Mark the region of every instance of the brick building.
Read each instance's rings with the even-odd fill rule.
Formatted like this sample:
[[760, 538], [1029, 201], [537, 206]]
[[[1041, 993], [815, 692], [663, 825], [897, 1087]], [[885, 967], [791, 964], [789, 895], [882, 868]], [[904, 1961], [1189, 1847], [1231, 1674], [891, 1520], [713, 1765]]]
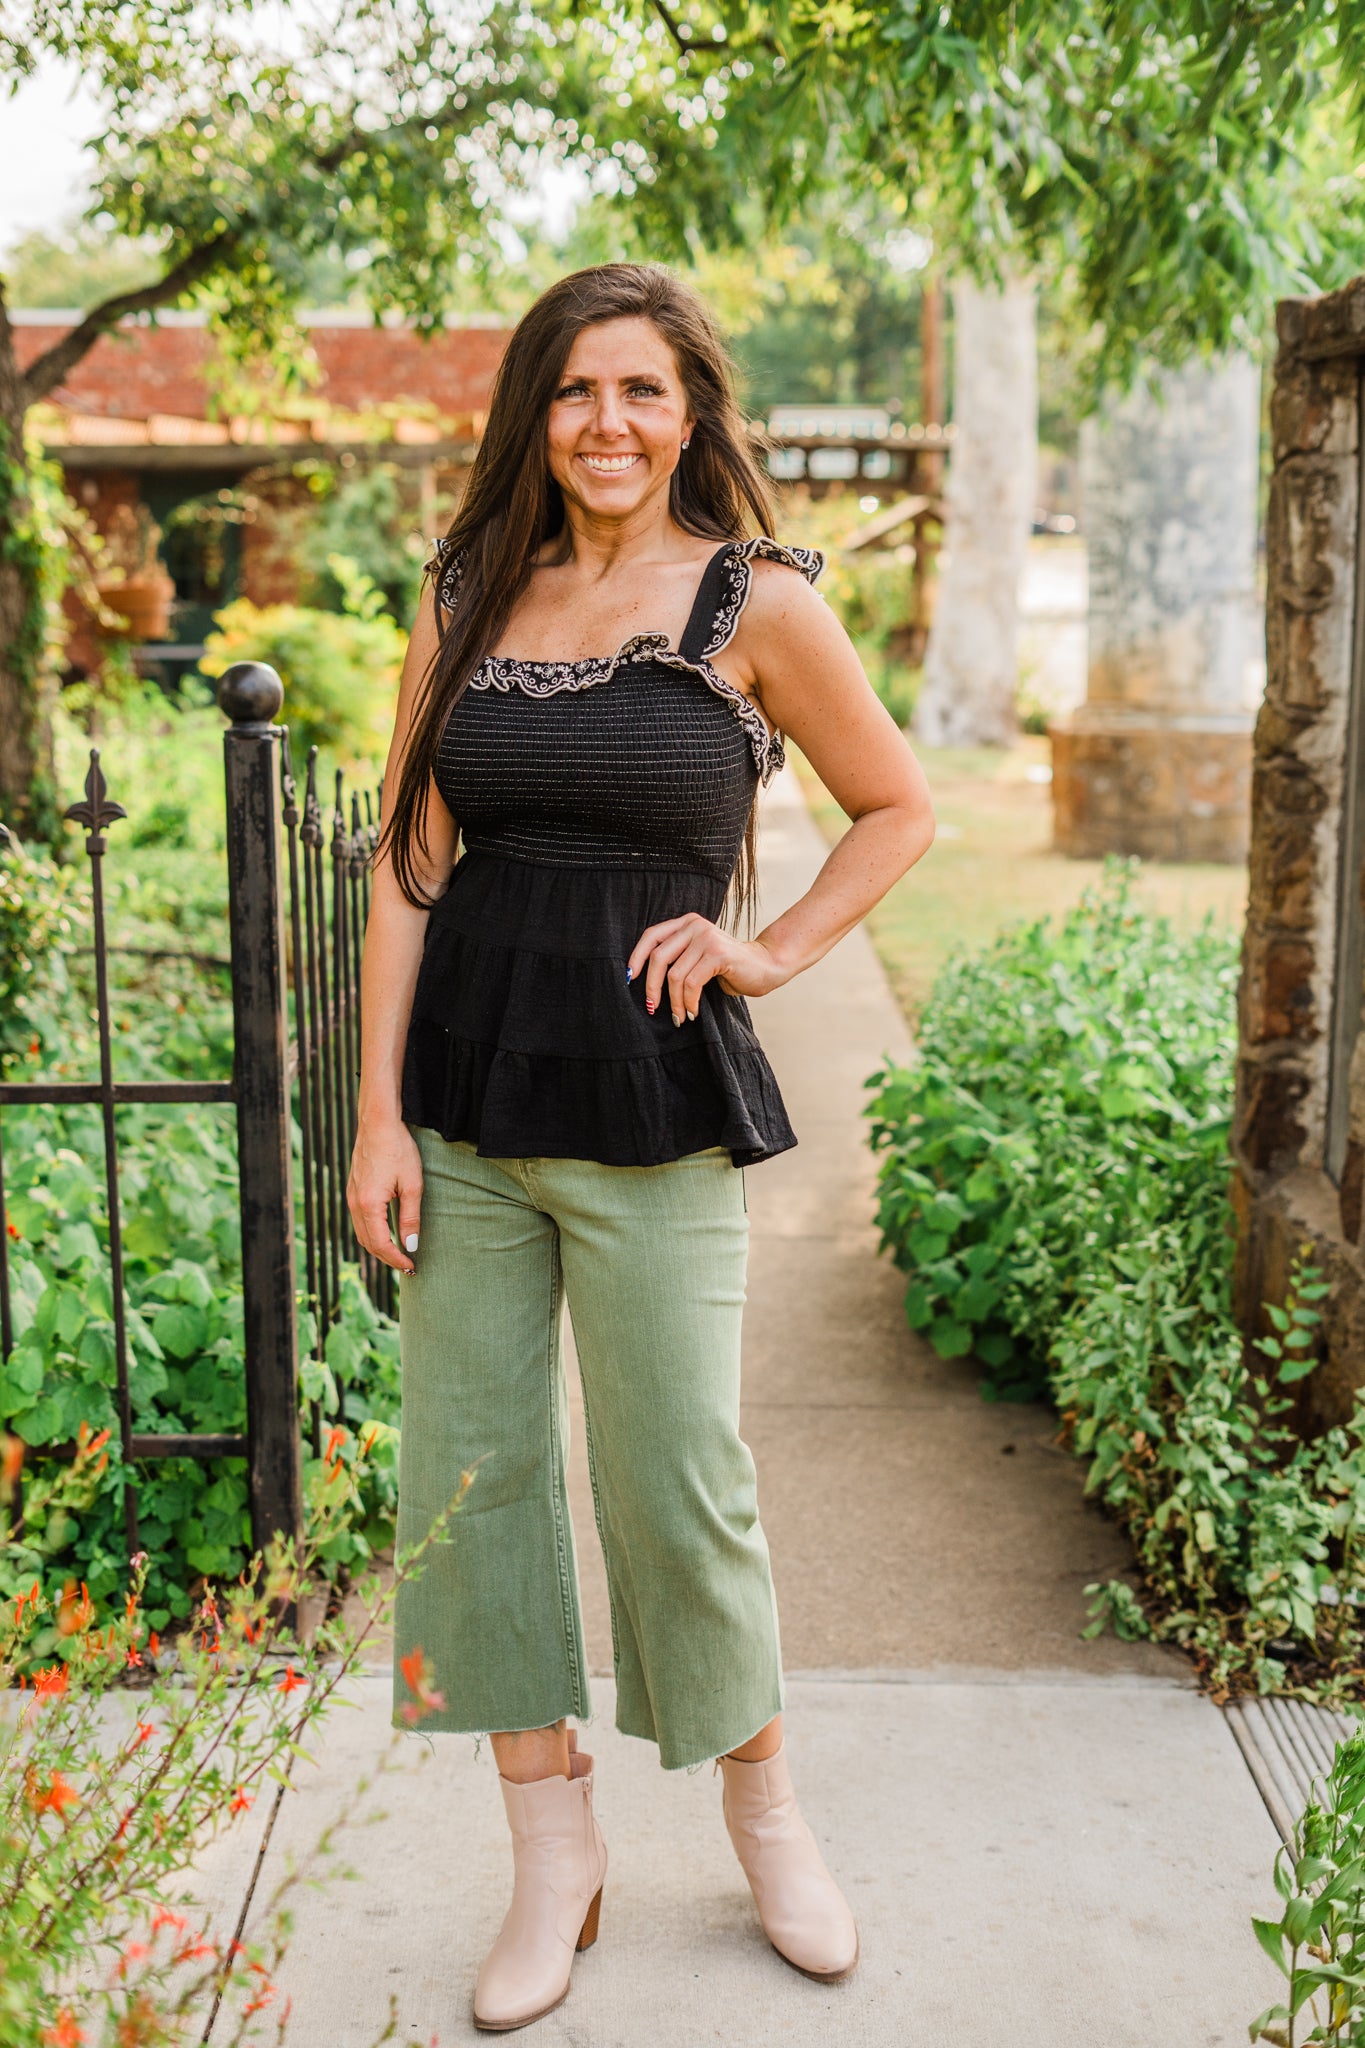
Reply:
[[[426, 338], [409, 327], [344, 312], [301, 316], [313, 360], [304, 390], [234, 413], [215, 359], [214, 341], [201, 314], [174, 312], [128, 322], [100, 340], [35, 416], [39, 437], [64, 470], [69, 490], [105, 534], [142, 511], [161, 529], [160, 556], [176, 587], [167, 637], [146, 651], [171, 673], [196, 659], [215, 610], [238, 595], [264, 604], [298, 595], [298, 573], [286, 538], [315, 499], [308, 479], [324, 463], [344, 472], [381, 462], [391, 466], [416, 533], [429, 534], [445, 524], [479, 435], [509, 330], [502, 321], [472, 319]], [[78, 316], [43, 310], [13, 314], [20, 368], [54, 343]], [[230, 506], [222, 519], [183, 517], [200, 507]], [[81, 634], [73, 651], [81, 666]]]

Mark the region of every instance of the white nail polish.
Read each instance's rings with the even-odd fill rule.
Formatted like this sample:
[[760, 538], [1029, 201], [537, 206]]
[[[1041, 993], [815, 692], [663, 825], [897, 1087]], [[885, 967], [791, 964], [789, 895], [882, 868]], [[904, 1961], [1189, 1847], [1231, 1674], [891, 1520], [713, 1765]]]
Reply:
[[417, 1233], [410, 1233], [405, 1237], [404, 1242], [405, 1249], [411, 1254], [416, 1252], [419, 1242]]

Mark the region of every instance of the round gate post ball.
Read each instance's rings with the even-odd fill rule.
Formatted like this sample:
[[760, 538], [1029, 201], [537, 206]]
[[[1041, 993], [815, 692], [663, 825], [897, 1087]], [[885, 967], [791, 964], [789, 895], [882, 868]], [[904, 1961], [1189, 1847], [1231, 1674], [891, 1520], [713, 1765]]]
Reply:
[[274, 722], [283, 705], [284, 691], [280, 677], [272, 667], [264, 663], [245, 661], [230, 665], [217, 682], [216, 695], [219, 706], [234, 725], [251, 725], [268, 726]]

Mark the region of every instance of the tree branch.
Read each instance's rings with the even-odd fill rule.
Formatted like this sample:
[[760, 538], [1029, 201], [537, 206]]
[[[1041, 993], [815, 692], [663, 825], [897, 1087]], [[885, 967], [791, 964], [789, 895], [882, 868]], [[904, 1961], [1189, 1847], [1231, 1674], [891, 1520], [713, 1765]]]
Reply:
[[96, 307], [29, 366], [19, 385], [25, 408], [48, 395], [104, 334], [130, 313], [155, 310], [179, 298], [209, 270], [237, 238], [239, 230], [227, 229], [189, 252], [162, 277], [148, 286], [114, 295]]
[[680, 31], [662, 0], [651, 0], [652, 10], [663, 25], [674, 43], [680, 55], [684, 57], [690, 56], [693, 52], [691, 43], [681, 35]]

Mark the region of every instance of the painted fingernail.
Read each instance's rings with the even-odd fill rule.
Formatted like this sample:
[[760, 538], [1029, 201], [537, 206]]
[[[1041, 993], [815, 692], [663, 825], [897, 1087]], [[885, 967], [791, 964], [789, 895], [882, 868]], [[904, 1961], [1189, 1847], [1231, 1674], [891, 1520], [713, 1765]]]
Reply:
[[409, 1233], [404, 1240], [404, 1247], [410, 1253], [415, 1253], [418, 1247], [419, 1240], [417, 1233]]
[[696, 1021], [697, 1012], [689, 1009], [686, 1013], [687, 1021], [692, 1022]]
[[632, 971], [627, 967], [625, 976], [626, 984], [629, 985], [633, 979]]
[[657, 1003], [653, 1000], [647, 999], [646, 1004], [647, 1013], [653, 1015], [657, 1008]]

